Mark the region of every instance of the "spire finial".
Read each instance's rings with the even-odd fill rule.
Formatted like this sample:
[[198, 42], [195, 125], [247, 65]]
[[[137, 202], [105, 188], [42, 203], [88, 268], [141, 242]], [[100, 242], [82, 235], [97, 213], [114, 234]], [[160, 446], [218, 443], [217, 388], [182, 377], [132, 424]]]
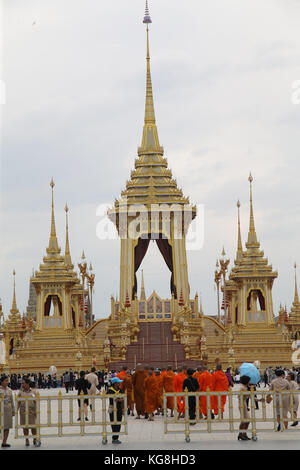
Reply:
[[54, 209], [54, 190], [55, 184], [53, 178], [51, 178], [50, 184], [52, 195], [51, 194], [52, 199], [51, 206], [51, 230], [50, 234], [49, 245], [47, 250], [48, 254], [50, 252], [54, 252], [59, 253], [60, 249], [59, 250], [56, 234], [55, 220]]
[[146, 59], [147, 63], [146, 86], [146, 91], [145, 112], [143, 134], [141, 147], [138, 150], [138, 154], [141, 155], [148, 152], [154, 152], [162, 155], [164, 150], [160, 147], [155, 117], [153, 96], [151, 75], [150, 68], [149, 34], [149, 26], [152, 22], [149, 12], [148, 1], [146, 1], [145, 15], [143, 21], [143, 23], [147, 25], [146, 31], [147, 35], [147, 54]]
[[68, 226], [68, 215], [69, 209], [67, 204], [67, 202], [65, 206], [66, 218], [66, 238], [65, 251], [65, 255], [64, 260], [65, 258], [65, 264], [69, 267], [73, 266], [72, 263], [70, 253], [69, 241]]
[[84, 250], [83, 250], [81, 259], [84, 260], [85, 260], [85, 255]]
[[241, 235], [240, 222], [240, 207], [241, 205], [239, 200], [237, 201], [238, 215], [238, 236], [237, 253], [237, 261], [239, 261], [242, 253], [243, 252]]
[[257, 245], [258, 243], [255, 229], [254, 216], [253, 210], [252, 191], [252, 186], [253, 178], [251, 172], [250, 173], [248, 180], [250, 184], [250, 219], [249, 224], [248, 243], [250, 245], [252, 244]]
[[297, 277], [296, 270], [297, 266], [295, 261], [294, 265], [295, 273], [295, 288], [294, 299], [294, 303], [299, 303], [299, 299], [297, 285]]
[[17, 306], [16, 302], [15, 281], [15, 277], [16, 273], [14, 269], [13, 271], [13, 298], [11, 312], [13, 314], [17, 314], [19, 312]]
[[140, 299], [141, 301], [145, 301], [146, 299], [145, 289], [144, 282], [143, 269], [141, 272], [141, 292]]
[[149, 13], [148, 0], [146, 0], [145, 10], [145, 14], [143, 22], [144, 24], [148, 24], [152, 23], [152, 21]]

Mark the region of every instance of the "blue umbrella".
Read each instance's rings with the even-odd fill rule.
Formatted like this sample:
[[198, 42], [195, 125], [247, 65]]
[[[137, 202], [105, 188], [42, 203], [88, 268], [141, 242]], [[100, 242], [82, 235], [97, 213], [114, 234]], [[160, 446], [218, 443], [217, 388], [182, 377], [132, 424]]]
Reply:
[[258, 370], [253, 364], [249, 363], [243, 363], [240, 367], [240, 376], [246, 376], [250, 377], [250, 384], [255, 385], [259, 382], [261, 378]]

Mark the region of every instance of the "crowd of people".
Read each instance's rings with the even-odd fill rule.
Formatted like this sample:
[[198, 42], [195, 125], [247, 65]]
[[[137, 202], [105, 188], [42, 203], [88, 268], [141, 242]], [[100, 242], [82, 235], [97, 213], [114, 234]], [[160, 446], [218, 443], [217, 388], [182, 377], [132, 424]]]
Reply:
[[[117, 397], [109, 399], [109, 415], [113, 430], [112, 443], [117, 444], [121, 443], [119, 436], [122, 418], [124, 412], [138, 419], [154, 420], [156, 416], [170, 412], [171, 418], [176, 411], [179, 419], [185, 417], [186, 404], [184, 395], [178, 395], [175, 400], [173, 396], [166, 397], [166, 411], [163, 405], [163, 392], [225, 392], [236, 383], [240, 384], [240, 391], [250, 391], [250, 377], [240, 374], [239, 370], [232, 372], [230, 367], [224, 373], [221, 364], [217, 364], [215, 371], [209, 370], [205, 365], [201, 365], [195, 370], [182, 366], [175, 370], [171, 365], [166, 368], [159, 369], [138, 364], [135, 370], [131, 370], [124, 366], [121, 371], [96, 371], [95, 366], [89, 371], [72, 372], [72, 370], [66, 371], [58, 378], [53, 374], [34, 374], [2, 376], [0, 380], [0, 394], [4, 394], [4, 429], [2, 447], [10, 447], [7, 440], [15, 412], [14, 402], [12, 390], [17, 390], [18, 404], [18, 411], [20, 415], [20, 425], [25, 424], [25, 402], [19, 399], [27, 396], [36, 397], [36, 389], [64, 387], [66, 393], [75, 390], [82, 397], [78, 399], [78, 422], [83, 418], [88, 421], [89, 399], [83, 396], [102, 394], [114, 395], [127, 394], [127, 410], [124, 410], [124, 399]], [[291, 369], [270, 366], [261, 373], [261, 377], [255, 387], [268, 386], [270, 391], [298, 390], [300, 381], [300, 369]], [[199, 417], [206, 419], [209, 411], [211, 420], [217, 416], [222, 420], [227, 399], [226, 395], [211, 395], [209, 407], [206, 396], [201, 396], [199, 402]], [[238, 440], [249, 440], [246, 431], [250, 423], [249, 406], [249, 395], [245, 394], [240, 405], [242, 420]], [[197, 404], [195, 396], [188, 396], [188, 414], [191, 425], [195, 425]], [[283, 395], [282, 402], [282, 415], [284, 427], [288, 427], [287, 415], [291, 407], [289, 397]], [[29, 400], [28, 426], [36, 424], [36, 400]], [[292, 426], [298, 426], [297, 413], [299, 402], [299, 396], [295, 394], [293, 400], [293, 421]], [[279, 432], [281, 425], [279, 397], [275, 396], [275, 402]], [[36, 427], [31, 428], [34, 446], [38, 447], [42, 444], [36, 437]], [[30, 446], [28, 435], [29, 429], [24, 429], [25, 445]], [[257, 409], [259, 400], [255, 396], [255, 405]], [[266, 400], [268, 404], [272, 399], [270, 394]], [[84, 410], [80, 409], [83, 403]]]

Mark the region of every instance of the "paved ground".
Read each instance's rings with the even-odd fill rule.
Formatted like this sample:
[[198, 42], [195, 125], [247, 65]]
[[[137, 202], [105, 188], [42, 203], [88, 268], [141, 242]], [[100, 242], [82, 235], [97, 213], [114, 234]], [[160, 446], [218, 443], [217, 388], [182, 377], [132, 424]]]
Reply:
[[[109, 436], [107, 445], [102, 445], [102, 436], [51, 437], [42, 439], [42, 445], [39, 450], [57, 450], [61, 449], [82, 450], [131, 450], [137, 449], [146, 450], [164, 450], [168, 451], [181, 450], [223, 450], [276, 449], [293, 450], [300, 450], [300, 425], [286, 432], [273, 432], [271, 423], [263, 427], [269, 427], [269, 432], [258, 432], [258, 438], [257, 442], [249, 441], [245, 442], [237, 441], [237, 431], [232, 433], [224, 430], [227, 425], [215, 421], [213, 425], [214, 429], [220, 431], [212, 433], [205, 432], [199, 433], [199, 429], [205, 430], [205, 424], [198, 424], [192, 428], [191, 442], [186, 443], [184, 433], [178, 434], [164, 434], [164, 423], [162, 417], [155, 417], [155, 422], [150, 422], [144, 419], [138, 420], [133, 417], [128, 418], [128, 435], [120, 437], [122, 444], [117, 446], [112, 444]], [[11, 431], [9, 441], [14, 449], [24, 449], [24, 439], [15, 439], [15, 431]], [[58, 411], [56, 401], [51, 404], [51, 422], [58, 423]], [[64, 402], [62, 415], [64, 422], [69, 422], [70, 410], [68, 403]], [[47, 402], [43, 402], [41, 409], [41, 422], [47, 422]], [[77, 423], [77, 402], [73, 400], [73, 409], [74, 423]], [[41, 391], [41, 396], [50, 395], [57, 395], [58, 389], [49, 391]], [[234, 416], [239, 416], [237, 398], [234, 402]], [[66, 432], [79, 432], [79, 425], [72, 428], [67, 427]], [[96, 416], [100, 416], [100, 403], [96, 407]], [[47, 429], [49, 433], [56, 432], [56, 427]], [[272, 407], [268, 407], [268, 416], [272, 416]], [[86, 429], [96, 431], [100, 428], [95, 426]], [[261, 410], [257, 412], [257, 417], [261, 416]], [[184, 424], [180, 423], [179, 427], [183, 430]], [[225, 418], [229, 410], [225, 409]], [[62, 395], [66, 395], [64, 390]], [[174, 425], [169, 428], [174, 429]], [[89, 419], [91, 415], [89, 410]]]

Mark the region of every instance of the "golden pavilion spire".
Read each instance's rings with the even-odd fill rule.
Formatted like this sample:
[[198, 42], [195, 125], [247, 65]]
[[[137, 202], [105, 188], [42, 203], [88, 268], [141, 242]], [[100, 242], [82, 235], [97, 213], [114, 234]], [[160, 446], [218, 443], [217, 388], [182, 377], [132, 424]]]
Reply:
[[154, 153], [163, 154], [163, 150], [159, 143], [158, 133], [156, 125], [153, 95], [150, 65], [149, 31], [149, 26], [152, 22], [149, 12], [148, 1], [146, 0], [145, 16], [144, 17], [143, 23], [147, 25], [146, 29], [147, 39], [147, 52], [146, 61], [147, 65], [146, 70], [146, 89], [145, 112], [143, 134], [141, 147], [138, 150], [139, 156], [148, 153]]
[[294, 304], [299, 303], [299, 299], [297, 285], [297, 277], [296, 270], [297, 266], [295, 262], [294, 264], [295, 274], [295, 285], [294, 300]]
[[52, 197], [51, 218], [51, 229], [48, 248], [47, 249], [47, 253], [49, 254], [53, 254], [60, 253], [60, 247], [59, 249], [56, 233], [55, 221], [54, 208], [54, 188], [55, 184], [52, 177], [50, 184], [51, 189], [52, 193]]
[[73, 269], [74, 266], [72, 264], [70, 252], [69, 242], [68, 225], [68, 213], [69, 209], [67, 203], [65, 207], [66, 217], [66, 238], [65, 251], [65, 255], [64, 260], [65, 258], [65, 264], [69, 267]]
[[236, 259], [238, 262], [241, 258], [243, 251], [241, 235], [240, 220], [240, 207], [241, 205], [239, 200], [237, 201], [238, 215], [238, 235], [237, 252]]
[[247, 248], [258, 248], [259, 246], [259, 242], [257, 241], [257, 237], [255, 229], [254, 214], [253, 210], [252, 191], [252, 186], [253, 178], [251, 174], [251, 172], [248, 179], [248, 180], [250, 184], [250, 216], [249, 225], [248, 240], [246, 244]]
[[16, 273], [14, 269], [13, 272], [13, 296], [12, 307], [10, 311], [11, 315], [14, 316], [19, 314], [19, 311], [17, 307], [16, 298], [15, 278]]
[[145, 289], [144, 284], [144, 280], [143, 271], [142, 269], [141, 276], [142, 276], [141, 281], [141, 292], [140, 299], [141, 301], [145, 301], [146, 299]]

